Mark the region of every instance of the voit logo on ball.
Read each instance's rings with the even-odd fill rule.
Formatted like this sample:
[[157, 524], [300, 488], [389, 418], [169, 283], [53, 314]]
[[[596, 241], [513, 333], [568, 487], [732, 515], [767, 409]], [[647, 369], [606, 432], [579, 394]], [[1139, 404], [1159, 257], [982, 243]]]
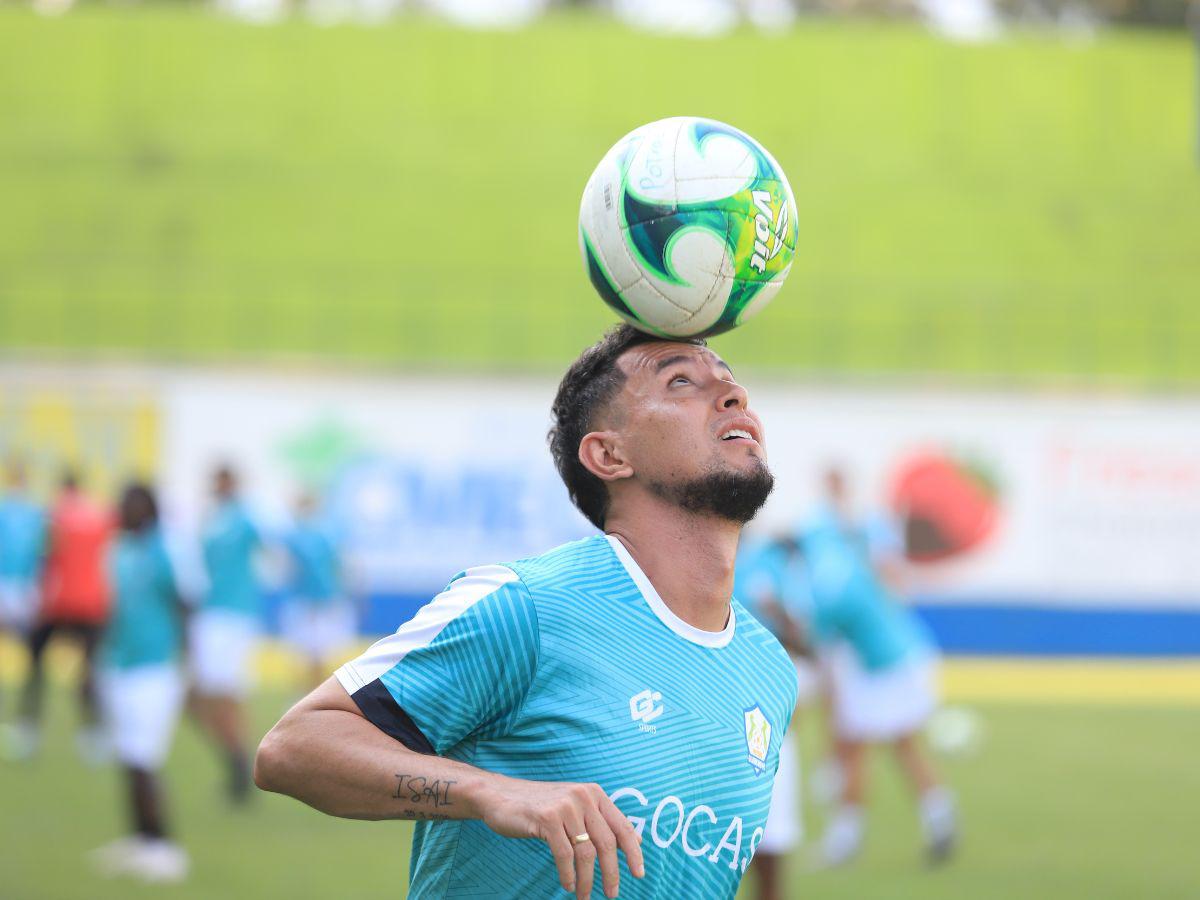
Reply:
[[789, 222], [788, 204], [784, 202], [777, 203], [777, 212], [772, 209], [776, 199], [770, 191], [756, 190], [751, 193], [757, 212], [755, 219], [755, 241], [749, 266], [760, 274], [764, 274], [769, 261], [774, 259], [787, 246], [785, 238]]

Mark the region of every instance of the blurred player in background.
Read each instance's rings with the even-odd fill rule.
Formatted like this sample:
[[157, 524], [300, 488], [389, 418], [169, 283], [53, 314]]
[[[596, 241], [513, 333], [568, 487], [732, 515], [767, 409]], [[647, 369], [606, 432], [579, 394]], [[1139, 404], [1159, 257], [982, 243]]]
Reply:
[[45, 540], [45, 514], [28, 494], [26, 471], [22, 461], [14, 459], [8, 462], [4, 474], [3, 491], [0, 495], [0, 634], [8, 632], [25, 644], [38, 606], [37, 583]]
[[[876, 507], [857, 505], [853, 496], [849, 478], [843, 465], [835, 461], [826, 465], [819, 478], [821, 493], [818, 517], [837, 525], [845, 539], [865, 553], [870, 567], [897, 598], [907, 587], [908, 567], [904, 552], [903, 536], [894, 519]], [[818, 761], [813, 771], [811, 783], [814, 797], [823, 805], [837, 804], [843, 787], [840, 744], [834, 725], [834, 713], [829, 682], [831, 675], [825, 665], [823, 690], [824, 720], [828, 728], [830, 755]], [[823, 656], [828, 663], [829, 655], [827, 646]]]
[[821, 513], [837, 523], [847, 539], [860, 543], [874, 572], [893, 590], [899, 591], [907, 588], [909, 573], [905, 552], [903, 535], [895, 519], [878, 508], [870, 508], [861, 512], [855, 508], [848, 477], [843, 466], [831, 463], [822, 474], [823, 502]]
[[93, 860], [105, 875], [129, 874], [151, 882], [181, 881], [187, 874], [188, 854], [170, 839], [158, 773], [167, 755], [185, 694], [178, 661], [183, 642], [184, 607], [177, 593], [174, 575], [158, 526], [158, 511], [155, 496], [147, 486], [135, 483], [124, 490], [119, 509], [120, 532], [109, 555], [109, 570], [113, 593], [112, 613], [99, 649], [99, 681], [101, 701], [112, 747], [124, 773], [133, 833], [94, 852]]
[[249, 796], [251, 787], [247, 729], [243, 706], [250, 683], [252, 660], [260, 632], [262, 596], [255, 572], [255, 556], [261, 545], [259, 534], [239, 496], [237, 476], [231, 467], [222, 464], [213, 474], [213, 505], [205, 523], [202, 536], [203, 559], [209, 587], [189, 628], [189, 658], [192, 680], [192, 708], [197, 720], [223, 751], [228, 768], [228, 792], [234, 802], [244, 802]]
[[44, 684], [44, 654], [52, 638], [68, 636], [82, 649], [78, 692], [82, 726], [77, 735], [77, 749], [86, 761], [99, 764], [106, 755], [97, 702], [94, 673], [95, 650], [109, 610], [109, 590], [104, 561], [113, 526], [111, 513], [90, 500], [80, 489], [77, 474], [68, 470], [61, 479], [61, 489], [49, 515], [45, 561], [41, 581], [41, 595], [37, 617], [29, 636], [30, 666], [22, 700], [21, 721], [17, 730], [14, 754], [21, 757], [33, 755], [39, 746]]
[[285, 715], [261, 743], [256, 774], [262, 787], [291, 794], [323, 811], [348, 817], [415, 819], [410, 896], [551, 897], [563, 890], [591, 896], [597, 864], [606, 897], [733, 897], [765, 824], [780, 742], [796, 703], [795, 670], [779, 643], [731, 597], [736, 549], [742, 527], [764, 503], [772, 486], [760, 424], [728, 367], [700, 342], [659, 340], [625, 325], [582, 353], [563, 378], [552, 408], [551, 454], [575, 504], [604, 532], [519, 562], [468, 569], [407, 623], [337, 673]]
[[283, 539], [289, 561], [289, 597], [280, 613], [284, 640], [303, 657], [307, 665], [308, 690], [317, 687], [327, 676], [326, 663], [333, 652], [349, 645], [356, 635], [356, 614], [354, 606], [345, 593], [345, 583], [337, 546], [330, 529], [319, 517], [317, 499], [312, 493], [304, 492], [297, 498], [294, 523]]
[[801, 710], [816, 695], [818, 688], [816, 673], [809, 660], [811, 649], [805, 624], [811, 616], [811, 596], [800, 544], [793, 535], [780, 535], [768, 541], [745, 541], [738, 558], [734, 594], [776, 636], [796, 665], [799, 688], [797, 708], [791, 727], [781, 742], [778, 768], [772, 792], [770, 809], [764, 831], [751, 865], [756, 875], [758, 900], [783, 900], [785, 883], [784, 858], [799, 847], [804, 833], [801, 809], [801, 764], [797, 726]]
[[919, 743], [919, 733], [936, 706], [936, 653], [931, 636], [912, 612], [895, 600], [872, 566], [863, 534], [852, 529], [832, 501], [820, 510], [804, 530], [803, 541], [814, 601], [814, 634], [819, 643], [831, 693], [831, 709], [840, 773], [840, 800], [822, 839], [821, 854], [824, 865], [843, 865], [859, 853], [863, 842], [866, 793], [866, 750], [873, 742], [890, 744], [903, 773], [917, 797], [929, 862], [940, 862], [950, 855], [957, 839], [957, 817], [952, 793], [940, 784], [929, 759]]

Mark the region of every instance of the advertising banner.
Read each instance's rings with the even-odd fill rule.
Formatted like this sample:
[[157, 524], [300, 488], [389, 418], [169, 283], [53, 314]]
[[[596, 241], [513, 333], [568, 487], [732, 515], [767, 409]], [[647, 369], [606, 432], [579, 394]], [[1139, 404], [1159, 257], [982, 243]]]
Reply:
[[[1129, 396], [829, 388], [747, 379], [752, 403], [764, 421], [776, 491], [750, 532], [758, 536], [800, 529], [819, 504], [826, 473], [837, 468], [863, 521], [888, 521], [904, 549], [904, 588], [950, 651], [998, 653], [1200, 654], [1200, 399]], [[106, 381], [90, 371], [59, 371], [40, 380], [0, 373], [4, 453], [19, 450], [43, 430], [57, 460], [80, 442], [106, 446], [100, 465], [158, 472], [168, 523], [191, 545], [207, 505], [209, 473], [222, 462], [237, 468], [247, 497], [266, 534], [285, 528], [293, 502], [304, 491], [320, 493], [342, 539], [356, 590], [368, 600], [367, 631], [390, 631], [466, 566], [521, 558], [593, 531], [571, 506], [546, 449], [553, 378], [295, 375], [174, 369], [143, 373], [123, 404], [97, 405], [60, 398], [81, 396], [79, 385]]]

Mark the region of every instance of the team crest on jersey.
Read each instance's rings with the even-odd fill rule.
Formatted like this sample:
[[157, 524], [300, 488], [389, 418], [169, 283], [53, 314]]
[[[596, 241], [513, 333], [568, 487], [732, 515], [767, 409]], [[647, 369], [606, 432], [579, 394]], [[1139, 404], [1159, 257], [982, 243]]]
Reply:
[[760, 706], [756, 704], [744, 711], [745, 729], [749, 763], [754, 768], [756, 775], [761, 774], [766, 765], [770, 742], [772, 728]]

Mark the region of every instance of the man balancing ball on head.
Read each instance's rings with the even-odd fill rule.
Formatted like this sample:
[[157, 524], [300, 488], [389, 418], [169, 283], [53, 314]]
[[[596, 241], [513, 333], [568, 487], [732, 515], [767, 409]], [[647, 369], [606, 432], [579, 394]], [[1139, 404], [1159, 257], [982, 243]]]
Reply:
[[540, 898], [567, 892], [634, 898], [732, 897], [763, 833], [780, 743], [796, 701], [796, 671], [782, 647], [731, 595], [739, 534], [773, 489], [759, 421], [727, 365], [698, 340], [662, 340], [621, 325], [583, 353], [564, 376], [552, 408], [551, 452], [575, 504], [603, 533], [526, 560], [467, 569], [407, 623], [340, 670], [284, 716], [260, 745], [254, 776], [262, 789], [287, 793], [324, 812], [344, 817], [417, 819], [411, 866], [410, 898], [473, 896]]

